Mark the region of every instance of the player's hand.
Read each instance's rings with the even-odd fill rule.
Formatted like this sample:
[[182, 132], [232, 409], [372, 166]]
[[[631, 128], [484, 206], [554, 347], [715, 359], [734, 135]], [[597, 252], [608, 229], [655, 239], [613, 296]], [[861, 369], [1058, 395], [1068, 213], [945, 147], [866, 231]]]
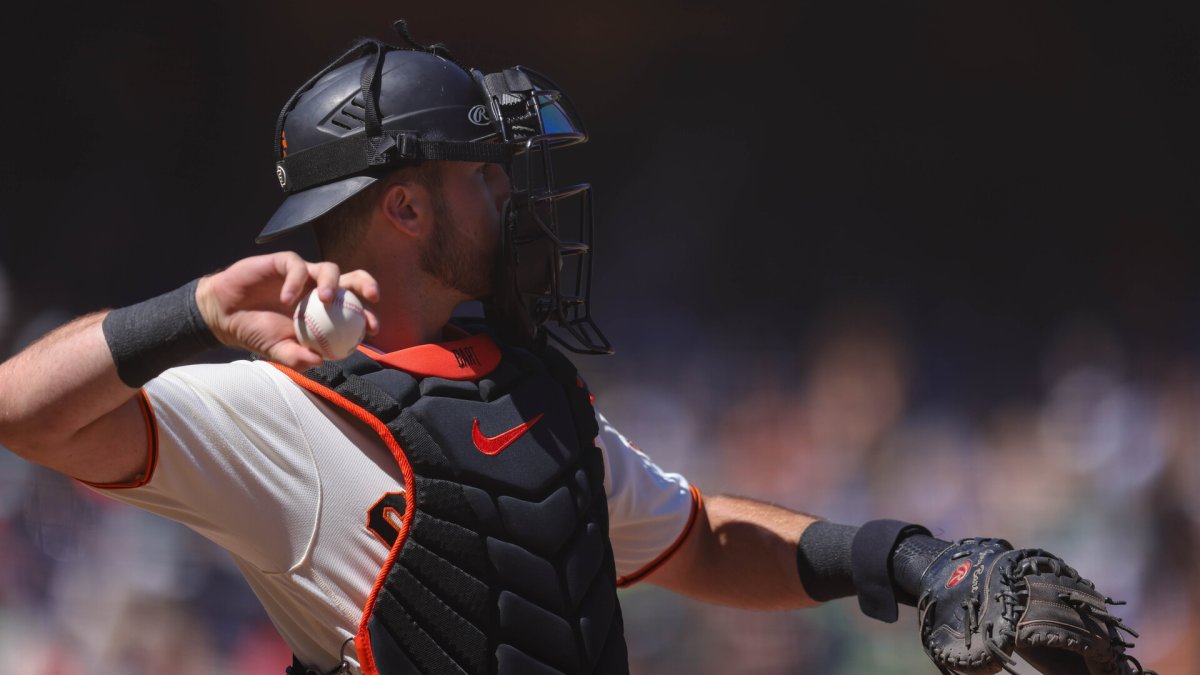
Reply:
[[[309, 263], [293, 252], [281, 252], [244, 259], [217, 273], [202, 278], [197, 288], [197, 302], [202, 315], [217, 339], [225, 345], [250, 351], [297, 370], [319, 366], [323, 360], [320, 354], [298, 343], [294, 332], [293, 313], [300, 299], [315, 286], [323, 303], [332, 302], [337, 288], [350, 290], [366, 302], [377, 302], [380, 295], [378, 282], [362, 269], [342, 274], [336, 264], [328, 262]], [[367, 331], [371, 335], [378, 333], [379, 321], [375, 314], [366, 309]]]

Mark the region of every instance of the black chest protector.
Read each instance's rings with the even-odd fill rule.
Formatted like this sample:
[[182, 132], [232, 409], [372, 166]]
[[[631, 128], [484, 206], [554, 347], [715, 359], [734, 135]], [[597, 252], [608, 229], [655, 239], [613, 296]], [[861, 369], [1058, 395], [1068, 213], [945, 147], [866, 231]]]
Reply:
[[384, 366], [361, 354], [305, 372], [306, 387], [364, 419], [391, 448], [405, 476], [403, 527], [377, 580], [355, 641], [364, 674], [407, 675], [414, 672], [514, 675], [629, 672], [608, 527], [602, 453], [594, 444], [598, 429], [589, 395], [571, 362], [550, 348], [538, 357], [524, 350], [502, 348], [498, 365], [476, 381], [421, 377]]

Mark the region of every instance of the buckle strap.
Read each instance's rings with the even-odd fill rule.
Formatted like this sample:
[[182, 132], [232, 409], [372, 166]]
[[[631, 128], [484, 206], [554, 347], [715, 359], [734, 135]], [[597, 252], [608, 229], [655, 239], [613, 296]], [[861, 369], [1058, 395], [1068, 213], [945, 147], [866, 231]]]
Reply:
[[339, 179], [364, 173], [374, 169], [382, 169], [407, 161], [433, 160], [507, 163], [513, 155], [513, 149], [505, 144], [456, 141], [423, 141], [418, 133], [410, 131], [383, 131], [380, 136], [372, 138], [359, 134], [294, 153], [276, 162], [276, 173], [282, 189], [290, 194]]

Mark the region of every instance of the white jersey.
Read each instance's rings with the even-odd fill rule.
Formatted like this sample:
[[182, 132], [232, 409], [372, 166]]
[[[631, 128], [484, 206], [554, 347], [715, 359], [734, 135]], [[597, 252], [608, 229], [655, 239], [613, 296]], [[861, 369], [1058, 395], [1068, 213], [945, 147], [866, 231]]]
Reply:
[[[143, 407], [152, 441], [145, 475], [130, 486], [94, 486], [118, 500], [181, 522], [228, 550], [282, 636], [302, 662], [327, 670], [345, 659], [357, 669], [353, 640], [366, 602], [391, 546], [380, 529], [400, 525], [399, 514], [387, 501], [405, 491], [400, 467], [374, 431], [352, 416], [302, 388], [270, 363], [241, 361], [229, 364], [189, 366], [171, 369], [145, 386]], [[623, 585], [641, 579], [674, 551], [689, 531], [699, 504], [699, 493], [680, 475], [663, 472], [599, 415], [600, 435], [596, 443], [604, 451], [611, 540], [617, 572]], [[423, 345], [421, 364], [428, 365], [437, 345]]]

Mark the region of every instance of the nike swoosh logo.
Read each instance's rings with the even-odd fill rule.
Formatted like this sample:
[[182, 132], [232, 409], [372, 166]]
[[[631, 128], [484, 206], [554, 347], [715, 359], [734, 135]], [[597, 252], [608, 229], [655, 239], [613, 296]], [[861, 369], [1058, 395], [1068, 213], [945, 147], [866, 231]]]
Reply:
[[485, 436], [480, 429], [478, 418], [474, 419], [472, 431], [472, 439], [477, 449], [485, 455], [496, 455], [514, 442], [519, 438], [543, 417], [544, 413], [540, 413], [530, 421], [521, 424], [509, 430], [492, 437]]

